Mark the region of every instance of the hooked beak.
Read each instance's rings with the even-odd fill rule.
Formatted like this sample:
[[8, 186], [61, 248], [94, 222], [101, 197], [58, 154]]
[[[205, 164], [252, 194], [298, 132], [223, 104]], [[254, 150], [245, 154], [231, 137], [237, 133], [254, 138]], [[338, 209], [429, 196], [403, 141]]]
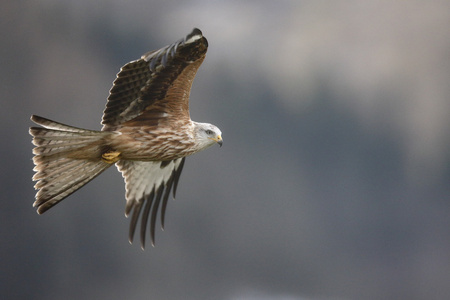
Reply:
[[222, 137], [219, 135], [215, 138], [210, 138], [214, 141], [221, 147], [223, 143]]

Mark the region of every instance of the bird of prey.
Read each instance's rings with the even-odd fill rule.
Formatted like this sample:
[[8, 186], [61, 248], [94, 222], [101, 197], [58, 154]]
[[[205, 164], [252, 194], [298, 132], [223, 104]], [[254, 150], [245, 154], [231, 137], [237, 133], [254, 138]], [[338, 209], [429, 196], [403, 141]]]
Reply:
[[170, 192], [175, 197], [178, 182], [186, 157], [216, 144], [222, 145], [221, 130], [212, 124], [195, 122], [190, 119], [189, 108], [189, 96], [193, 80], [206, 55], [208, 43], [200, 30], [196, 28], [183, 39], [160, 49], [146, 53], [140, 59], [132, 61], [123, 66], [114, 81], [107, 101], [102, 120], [103, 127], [100, 131], [88, 130], [58, 123], [35, 115], [31, 115], [31, 121], [43, 127], [31, 127], [29, 131], [32, 136], [35, 171], [33, 178], [37, 190], [34, 205], [40, 215], [86, 184], [115, 163], [125, 180], [126, 196], [125, 216], [132, 213], [129, 231], [129, 240], [131, 244], [140, 217], [140, 230], [141, 246], [144, 250], [146, 230], [149, 225], [152, 244], [154, 247], [156, 220], [159, 209], [162, 229], [164, 226], [164, 217]]

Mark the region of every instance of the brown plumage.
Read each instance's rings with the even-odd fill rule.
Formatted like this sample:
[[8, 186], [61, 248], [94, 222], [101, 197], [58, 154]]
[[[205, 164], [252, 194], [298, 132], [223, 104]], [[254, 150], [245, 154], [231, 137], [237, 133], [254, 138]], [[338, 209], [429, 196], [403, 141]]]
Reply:
[[145, 248], [145, 234], [149, 222], [151, 239], [154, 246], [157, 213], [161, 207], [161, 225], [164, 226], [164, 216], [168, 199], [172, 191], [174, 198], [177, 185], [184, 163], [185, 157], [202, 150], [216, 143], [222, 144], [221, 132], [215, 125], [191, 121], [189, 113], [189, 95], [194, 77], [205, 57], [208, 44], [200, 30], [196, 29], [180, 41], [155, 51], [150, 52], [122, 67], [111, 88], [102, 121], [103, 127], [101, 131], [87, 130], [66, 125], [33, 115], [30, 120], [43, 127], [31, 127], [30, 131], [35, 146], [33, 150], [36, 175], [32, 178], [37, 182], [35, 186], [38, 190], [34, 204], [40, 214], [44, 212], [86, 184], [114, 163], [125, 179], [126, 191], [126, 217], [133, 211], [130, 226], [129, 240], [132, 242], [138, 221], [141, 215], [141, 247]]

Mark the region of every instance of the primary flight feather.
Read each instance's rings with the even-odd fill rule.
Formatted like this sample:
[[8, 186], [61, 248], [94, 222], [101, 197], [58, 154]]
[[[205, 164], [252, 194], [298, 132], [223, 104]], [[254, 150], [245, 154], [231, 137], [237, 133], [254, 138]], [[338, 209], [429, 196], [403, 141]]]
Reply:
[[116, 78], [110, 91], [102, 121], [103, 127], [101, 131], [87, 130], [63, 124], [33, 115], [30, 120], [43, 127], [30, 127], [30, 133], [33, 137], [35, 173], [33, 180], [37, 181], [35, 187], [38, 191], [34, 205], [40, 215], [86, 184], [109, 167], [115, 164], [124, 177], [126, 190], [126, 216], [132, 214], [130, 223], [129, 238], [131, 243], [140, 217], [140, 230], [141, 248], [145, 247], [146, 229], [150, 227], [151, 242], [154, 246], [156, 221], [159, 210], [162, 228], [164, 224], [164, 219], [167, 202], [171, 192], [175, 198], [177, 185], [184, 163], [185, 157], [205, 149], [216, 143], [222, 145], [221, 131], [215, 125], [191, 121], [189, 113], [189, 97], [191, 86], [197, 71], [206, 56], [208, 44], [200, 29], [194, 29], [189, 35], [175, 43], [144, 55], [139, 59], [128, 63], [122, 67]]

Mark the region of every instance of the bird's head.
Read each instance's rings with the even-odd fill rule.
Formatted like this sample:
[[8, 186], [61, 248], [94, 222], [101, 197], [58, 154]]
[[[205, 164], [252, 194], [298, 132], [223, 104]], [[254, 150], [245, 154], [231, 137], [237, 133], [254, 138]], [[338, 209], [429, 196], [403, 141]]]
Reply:
[[205, 123], [201, 123], [195, 122], [194, 132], [195, 134], [195, 138], [197, 142], [200, 149], [198, 150], [202, 150], [207, 148], [215, 144], [216, 142], [221, 147], [223, 142], [222, 137], [222, 133], [219, 128], [211, 124]]

